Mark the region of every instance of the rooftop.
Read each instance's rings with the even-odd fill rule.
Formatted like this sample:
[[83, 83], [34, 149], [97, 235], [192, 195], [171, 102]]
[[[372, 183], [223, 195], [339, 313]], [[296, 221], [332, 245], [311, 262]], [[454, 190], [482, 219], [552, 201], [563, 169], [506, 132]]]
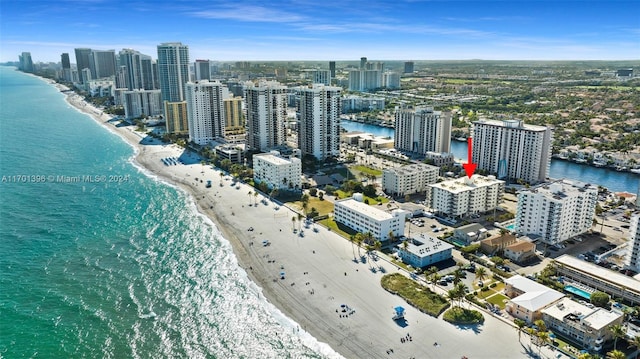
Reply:
[[338, 200], [334, 203], [337, 205], [339, 204], [345, 206], [345, 207], [375, 220], [380, 221], [390, 219], [394, 217], [394, 215], [385, 211], [381, 210], [362, 202], [356, 200], [352, 198], [347, 198], [345, 199]]
[[640, 281], [635, 279], [592, 263], [581, 260], [567, 254], [565, 254], [555, 259], [555, 262], [564, 266], [586, 274], [612, 284], [625, 288], [625, 290], [640, 294]]
[[482, 120], [475, 121], [474, 124], [480, 124], [491, 125], [501, 127], [507, 127], [512, 128], [523, 129], [533, 131], [546, 131], [548, 127], [528, 124], [525, 124], [524, 121], [515, 119], [505, 120], [499, 121], [501, 120], [494, 120], [480, 119]]
[[519, 241], [506, 247], [506, 249], [508, 249], [515, 252], [524, 251], [535, 250], [535, 244], [527, 241]]
[[281, 156], [270, 153], [264, 153], [260, 154], [254, 155], [254, 162], [256, 159], [260, 159], [271, 164], [276, 165], [282, 165], [289, 164], [293, 162], [299, 162], [300, 160], [296, 158], [291, 158], [289, 159], [281, 157]]
[[542, 195], [559, 199], [571, 196], [571, 197], [582, 196], [587, 191], [595, 191], [597, 194], [598, 187], [595, 185], [578, 181], [563, 179], [549, 183], [545, 183], [528, 189], [521, 190], [520, 193], [538, 193]]
[[466, 191], [470, 191], [477, 188], [489, 186], [501, 183], [504, 184], [504, 181], [496, 179], [494, 176], [484, 176], [475, 174], [470, 179], [465, 176], [460, 178], [444, 181], [439, 183], [431, 184], [429, 186], [447, 191], [453, 193], [460, 193]]
[[524, 277], [520, 275], [515, 275], [511, 277], [504, 280], [505, 284], [509, 285], [518, 290], [526, 293], [529, 292], [553, 291], [557, 293], [560, 293], [552, 289], [539, 283]]
[[[426, 236], [423, 238], [412, 238], [407, 241], [407, 252], [412, 253], [420, 257], [425, 257], [443, 251], [452, 249], [454, 246], [448, 243], [432, 237], [430, 236]], [[403, 250], [403, 246], [399, 247]]]
[[426, 164], [411, 164], [404, 166], [395, 168], [391, 168], [384, 170], [384, 172], [395, 173], [399, 175], [410, 174], [425, 171], [432, 171], [439, 172], [439, 167], [434, 166]]
[[543, 313], [562, 321], [566, 320], [570, 321], [579, 322], [581, 321], [590, 327], [596, 330], [603, 329], [617, 319], [622, 315], [608, 311], [602, 308], [590, 308], [577, 302], [568, 298], [564, 298], [554, 305], [543, 310]]
[[548, 288], [545, 290], [539, 291], [535, 291], [527, 292], [510, 300], [511, 302], [524, 308], [532, 312], [540, 310], [555, 302], [564, 296], [564, 294]]

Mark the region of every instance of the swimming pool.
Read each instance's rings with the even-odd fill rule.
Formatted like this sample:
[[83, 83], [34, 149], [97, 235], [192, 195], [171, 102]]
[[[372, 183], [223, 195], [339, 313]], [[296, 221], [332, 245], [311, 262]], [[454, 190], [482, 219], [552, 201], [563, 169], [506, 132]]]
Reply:
[[589, 300], [591, 295], [590, 293], [586, 291], [571, 285], [564, 286], [564, 290], [568, 292]]
[[505, 226], [506, 229], [513, 232], [515, 229], [515, 223], [511, 223], [511, 224]]

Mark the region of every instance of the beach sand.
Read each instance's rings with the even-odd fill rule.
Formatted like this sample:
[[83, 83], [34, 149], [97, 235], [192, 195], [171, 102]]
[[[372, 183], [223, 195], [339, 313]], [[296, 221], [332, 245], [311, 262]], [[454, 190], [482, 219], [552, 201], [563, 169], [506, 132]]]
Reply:
[[[353, 261], [359, 252], [351, 243], [323, 227], [304, 228], [304, 237], [294, 234], [292, 218], [298, 214], [260, 195], [256, 198], [248, 193], [255, 191], [252, 187], [239, 183], [233, 186], [230, 178], [220, 178], [220, 172], [200, 163], [198, 157], [175, 145], [168, 145], [134, 131], [134, 126], [119, 126], [109, 121], [111, 117], [83, 101], [81, 97], [71, 93], [67, 97], [68, 102], [118, 134], [137, 149], [136, 162], [150, 172], [190, 193], [200, 212], [210, 217], [232, 246], [240, 265], [262, 289], [265, 297], [288, 316], [298, 323], [301, 331], [306, 331], [347, 358], [459, 358], [465, 355], [470, 358], [525, 358], [530, 347], [529, 339], [523, 334], [520, 344], [516, 329], [485, 313], [486, 323], [477, 327], [459, 327], [421, 313], [398, 297], [387, 292], [380, 285], [380, 279], [384, 273], [399, 271], [395, 266], [383, 260], [367, 263]], [[406, 308], [407, 325], [402, 327], [392, 320], [393, 308], [399, 305]], [[180, 158], [185, 164], [165, 165], [161, 159], [171, 157]], [[412, 341], [401, 342], [409, 333]], [[207, 180], [213, 181], [210, 188], [204, 187]], [[263, 247], [263, 240], [268, 240], [270, 244]], [[284, 279], [279, 275], [285, 273]]]

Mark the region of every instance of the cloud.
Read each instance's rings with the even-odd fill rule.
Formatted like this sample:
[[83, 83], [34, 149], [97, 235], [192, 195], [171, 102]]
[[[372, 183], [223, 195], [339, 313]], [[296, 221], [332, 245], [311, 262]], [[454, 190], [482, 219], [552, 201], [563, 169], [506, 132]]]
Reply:
[[287, 23], [291, 23], [306, 20], [306, 17], [290, 12], [276, 10], [260, 6], [248, 5], [226, 5], [222, 8], [202, 11], [192, 12], [190, 14], [197, 17], [211, 19], [223, 19], [247, 22], [264, 22]]

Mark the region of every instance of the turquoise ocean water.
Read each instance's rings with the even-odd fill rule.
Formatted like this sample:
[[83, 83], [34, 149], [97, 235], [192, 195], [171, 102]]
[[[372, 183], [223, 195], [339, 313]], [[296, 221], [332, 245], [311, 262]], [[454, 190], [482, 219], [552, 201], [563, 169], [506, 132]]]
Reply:
[[[198, 214], [192, 202], [184, 193], [147, 175], [132, 163], [133, 149], [118, 137], [66, 103], [62, 94], [41, 79], [17, 72], [12, 68], [0, 67], [0, 267], [0, 358], [322, 358], [335, 356], [332, 350], [301, 331], [294, 330], [297, 326], [264, 299], [259, 290], [239, 267], [229, 244], [206, 218]], [[59, 176], [90, 176], [100, 182], [86, 180], [63, 182]]]

